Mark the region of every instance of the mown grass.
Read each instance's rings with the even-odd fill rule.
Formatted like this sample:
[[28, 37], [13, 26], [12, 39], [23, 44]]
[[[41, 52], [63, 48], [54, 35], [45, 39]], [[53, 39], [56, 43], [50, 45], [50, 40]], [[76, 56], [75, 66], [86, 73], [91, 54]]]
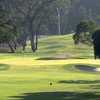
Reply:
[[[87, 46], [83, 45], [79, 46], [74, 46], [71, 35], [67, 36], [53, 36], [45, 38], [39, 40], [39, 48], [37, 52], [33, 54], [31, 51], [29, 45], [25, 53], [21, 52], [18, 49], [18, 52], [14, 54], [0, 54], [0, 100], [100, 100], [100, 72], [85, 71], [78, 69], [77, 65], [87, 67], [89, 66], [95, 68], [99, 68], [100, 64], [100, 60], [93, 60], [93, 52], [92, 47]], [[66, 59], [56, 60], [58, 59], [53, 59], [47, 60], [49, 59], [43, 59], [49, 57], [51, 58], [65, 56], [66, 54]]]

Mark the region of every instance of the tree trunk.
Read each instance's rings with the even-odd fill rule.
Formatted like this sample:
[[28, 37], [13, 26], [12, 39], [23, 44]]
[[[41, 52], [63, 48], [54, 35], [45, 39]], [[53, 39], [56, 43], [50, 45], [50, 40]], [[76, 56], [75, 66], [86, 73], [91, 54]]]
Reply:
[[14, 39], [13, 44], [14, 42], [14, 48], [16, 51], [17, 47], [17, 43]]
[[35, 35], [36, 35], [34, 30], [33, 32], [33, 27], [32, 22], [33, 21], [29, 20], [29, 27], [28, 25], [30, 34], [31, 47], [31, 48], [34, 53], [36, 50], [36, 43], [35, 45], [36, 42]]
[[36, 50], [35, 37], [34, 33], [31, 33], [31, 48], [34, 53]]
[[38, 32], [36, 32], [36, 44], [35, 42], [36, 46], [36, 51], [38, 48]]
[[23, 50], [24, 52], [26, 48], [26, 44], [23, 44], [22, 46]]
[[11, 51], [11, 53], [15, 53], [15, 50], [12, 46], [10, 42], [8, 42], [8, 45]]

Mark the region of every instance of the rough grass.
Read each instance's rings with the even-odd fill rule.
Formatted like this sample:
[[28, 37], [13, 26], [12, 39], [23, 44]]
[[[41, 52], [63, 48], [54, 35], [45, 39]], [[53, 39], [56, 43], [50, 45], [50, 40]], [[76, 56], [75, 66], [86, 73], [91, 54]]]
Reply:
[[[98, 68], [100, 67], [100, 61], [98, 60], [93, 60], [93, 54], [92, 47], [90, 50], [90, 47], [83, 45], [75, 47], [71, 38], [71, 35], [67, 36], [58, 36], [60, 37], [54, 36], [42, 39], [39, 40], [39, 50], [34, 54], [31, 53], [29, 45], [27, 48], [26, 53], [22, 53], [19, 51], [15, 54], [0, 54], [0, 100], [100, 100], [100, 72], [85, 71], [81, 70], [76, 67], [77, 65], [80, 66]], [[61, 57], [61, 55], [66, 55], [64, 54], [68, 55], [66, 59], [56, 60], [58, 59], [52, 60], [45, 59], [45, 60], [42, 58], [55, 57]]]

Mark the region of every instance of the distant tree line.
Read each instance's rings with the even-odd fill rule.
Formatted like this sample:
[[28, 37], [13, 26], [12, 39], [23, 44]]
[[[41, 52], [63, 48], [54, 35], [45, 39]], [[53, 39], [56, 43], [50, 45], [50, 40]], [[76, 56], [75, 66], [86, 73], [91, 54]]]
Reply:
[[[38, 39], [39, 35], [57, 35], [67, 34], [73, 31], [76, 32], [74, 31], [78, 31], [75, 33], [79, 34], [78, 29], [79, 26], [82, 26], [80, 25], [78, 25], [83, 20], [85, 20], [90, 21], [89, 23], [91, 24], [91, 19], [93, 22], [93, 26], [94, 28], [94, 23], [99, 24], [99, 12], [98, 12], [100, 9], [96, 7], [100, 2], [100, 1], [96, 0], [72, 0], [0, 0], [0, 9], [1, 7], [0, 14], [0, 20], [1, 18], [0, 25], [0, 39], [1, 37], [0, 43], [4, 43], [8, 44], [12, 52], [15, 52], [17, 47], [22, 46], [25, 51], [27, 39], [31, 41], [31, 48], [34, 53], [38, 48]], [[77, 35], [77, 36], [81, 36], [81, 40], [78, 41], [84, 41], [84, 39], [88, 40], [88, 37], [90, 37], [90, 34], [85, 30], [84, 34], [85, 36]], [[92, 30], [92, 28], [88, 30], [91, 34], [90, 30]], [[75, 40], [76, 39], [76, 34], [74, 38]], [[82, 37], [84, 37], [86, 36], [86, 38], [83, 39]], [[3, 23], [2, 25], [2, 21], [6, 21]], [[82, 23], [84, 24], [88, 23], [86, 21], [86, 23]], [[85, 27], [84, 25], [81, 27]], [[76, 30], [76, 26], [77, 26], [77, 30]], [[81, 30], [80, 33], [82, 33]], [[6, 37], [4, 35], [5, 33]], [[3, 31], [5, 30], [6, 32]], [[2, 35], [3, 33], [3, 37]]]

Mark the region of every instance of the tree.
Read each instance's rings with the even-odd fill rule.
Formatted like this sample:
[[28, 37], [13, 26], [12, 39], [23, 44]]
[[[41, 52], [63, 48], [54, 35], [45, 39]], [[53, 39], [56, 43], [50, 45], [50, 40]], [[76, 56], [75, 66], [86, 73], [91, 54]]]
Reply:
[[4, 0], [5, 6], [6, 4], [5, 8], [10, 10], [8, 11], [12, 13], [11, 14], [10, 18], [13, 19], [13, 18], [17, 20], [17, 22], [19, 18], [20, 20], [19, 22], [21, 27], [23, 27], [24, 34], [28, 34], [28, 35], [30, 38], [32, 51], [35, 52], [36, 50], [36, 40], [35, 42], [36, 38], [36, 33], [39, 22], [38, 20], [42, 19], [41, 18], [41, 16], [45, 15], [44, 10], [45, 12], [45, 8], [46, 10], [51, 3], [52, 5], [52, 2], [56, 1], [54, 0], [37, 0], [39, 1], [35, 0]]
[[95, 22], [93, 21], [82, 21], [77, 25], [76, 30], [76, 32], [73, 37], [75, 45], [76, 44], [82, 43], [89, 44], [91, 43], [91, 37], [93, 32], [95, 31], [96, 27], [97, 27]]
[[8, 45], [10, 48], [12, 53], [16, 51], [15, 50], [12, 44], [15, 39], [16, 39], [17, 35], [16, 28], [12, 23], [11, 21], [7, 19], [7, 15], [6, 17], [7, 12], [5, 12], [2, 8], [1, 6], [0, 9], [0, 43], [4, 43], [8, 44]]

